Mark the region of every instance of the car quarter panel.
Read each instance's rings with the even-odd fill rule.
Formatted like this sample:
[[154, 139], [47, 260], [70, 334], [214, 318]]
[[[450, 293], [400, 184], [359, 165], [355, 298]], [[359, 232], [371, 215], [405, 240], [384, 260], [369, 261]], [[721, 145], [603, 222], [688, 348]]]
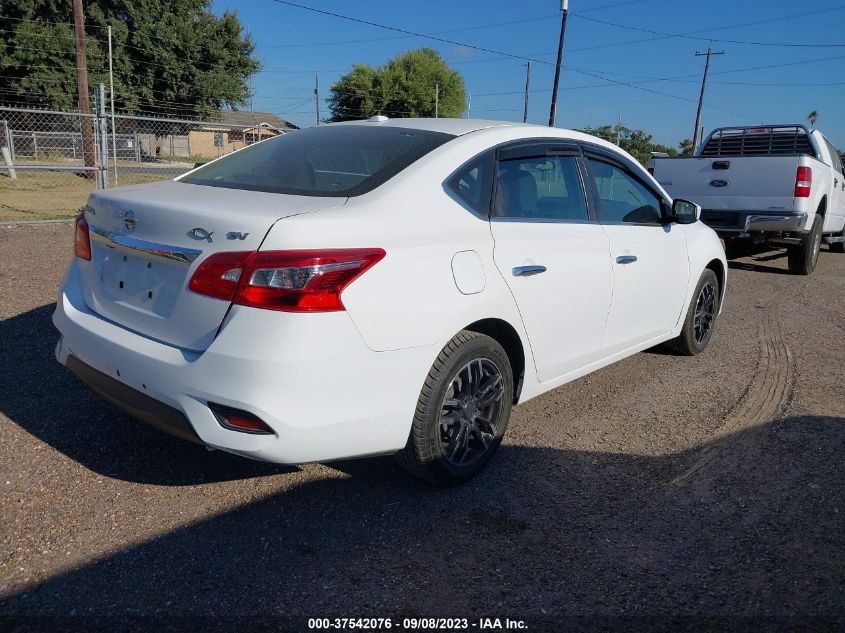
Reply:
[[[233, 306], [217, 337], [204, 352], [190, 352], [143, 337], [99, 317], [86, 306], [82, 297], [78, 267], [75, 261], [69, 271], [52, 320], [62, 334], [56, 353], [59, 361], [65, 365], [69, 355], [147, 396], [183, 412], [202, 441], [207, 445], [253, 458], [282, 463], [300, 463], [391, 452], [405, 446], [420, 387], [439, 349], [423, 347], [379, 354], [365, 347], [347, 313], [296, 314]], [[208, 402], [244, 410], [260, 417], [275, 431], [274, 435], [251, 435], [223, 428], [209, 409]], [[373, 376], [383, 376], [384, 389], [374, 389]]]

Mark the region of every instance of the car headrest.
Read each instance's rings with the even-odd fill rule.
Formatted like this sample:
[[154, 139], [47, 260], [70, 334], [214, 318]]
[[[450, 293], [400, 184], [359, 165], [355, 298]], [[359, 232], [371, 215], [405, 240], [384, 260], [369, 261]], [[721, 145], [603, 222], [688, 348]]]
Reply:
[[497, 198], [496, 210], [498, 215], [518, 216], [522, 215], [527, 216], [531, 215], [535, 212], [538, 196], [536, 181], [530, 173], [517, 169], [500, 172], [498, 177]]

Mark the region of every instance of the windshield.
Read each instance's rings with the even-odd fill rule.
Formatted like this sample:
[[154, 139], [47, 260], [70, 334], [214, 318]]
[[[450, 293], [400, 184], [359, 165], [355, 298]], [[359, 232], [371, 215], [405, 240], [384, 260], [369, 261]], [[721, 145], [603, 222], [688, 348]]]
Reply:
[[310, 128], [293, 132], [262, 142], [214, 162], [180, 179], [182, 183], [295, 195], [341, 197], [361, 195], [374, 189], [426, 154], [454, 137], [449, 134], [386, 126], [380, 127], [365, 125], [339, 125]]

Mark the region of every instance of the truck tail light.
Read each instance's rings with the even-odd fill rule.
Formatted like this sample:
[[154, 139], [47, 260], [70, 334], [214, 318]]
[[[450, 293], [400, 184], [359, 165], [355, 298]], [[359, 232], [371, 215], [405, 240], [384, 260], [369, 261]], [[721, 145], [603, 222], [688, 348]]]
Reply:
[[83, 215], [79, 215], [76, 220], [75, 229], [74, 248], [75, 256], [85, 260], [90, 261], [92, 257], [91, 250], [89, 226]]
[[345, 310], [341, 298], [342, 291], [357, 278], [385, 256], [385, 250], [377, 248], [349, 249], [245, 252], [223, 253], [210, 256], [197, 269], [189, 283], [191, 291], [251, 307], [291, 312], [324, 312]]
[[805, 166], [800, 166], [797, 168], [794, 197], [799, 198], [805, 198], [810, 197], [812, 182], [812, 168]]

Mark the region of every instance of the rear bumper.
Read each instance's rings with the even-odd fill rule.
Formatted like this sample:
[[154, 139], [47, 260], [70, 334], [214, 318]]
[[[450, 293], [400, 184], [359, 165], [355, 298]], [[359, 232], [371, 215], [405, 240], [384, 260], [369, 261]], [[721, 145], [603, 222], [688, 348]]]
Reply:
[[[72, 263], [62, 288], [52, 320], [62, 335], [56, 350], [57, 359], [75, 372], [96, 391], [133, 416], [180, 437], [248, 457], [280, 463], [302, 463], [393, 452], [405, 446], [422, 384], [439, 350], [429, 347], [377, 353], [367, 348], [347, 313], [293, 314], [234, 306], [211, 345], [202, 353], [180, 349], [132, 332], [93, 313], [83, 301], [76, 261]], [[247, 434], [222, 427], [208, 406], [209, 402], [250, 412], [266, 422], [274, 431], [273, 435]]]
[[76, 376], [102, 397], [129, 415], [160, 430], [185, 440], [200, 444], [203, 443], [185, 416], [177, 409], [166, 405], [100, 372], [69, 354], [65, 364]]
[[735, 211], [706, 209], [702, 211], [701, 220], [715, 230], [718, 234], [733, 237], [738, 237], [755, 232], [800, 232], [806, 230], [807, 218], [807, 213], [754, 211]]

